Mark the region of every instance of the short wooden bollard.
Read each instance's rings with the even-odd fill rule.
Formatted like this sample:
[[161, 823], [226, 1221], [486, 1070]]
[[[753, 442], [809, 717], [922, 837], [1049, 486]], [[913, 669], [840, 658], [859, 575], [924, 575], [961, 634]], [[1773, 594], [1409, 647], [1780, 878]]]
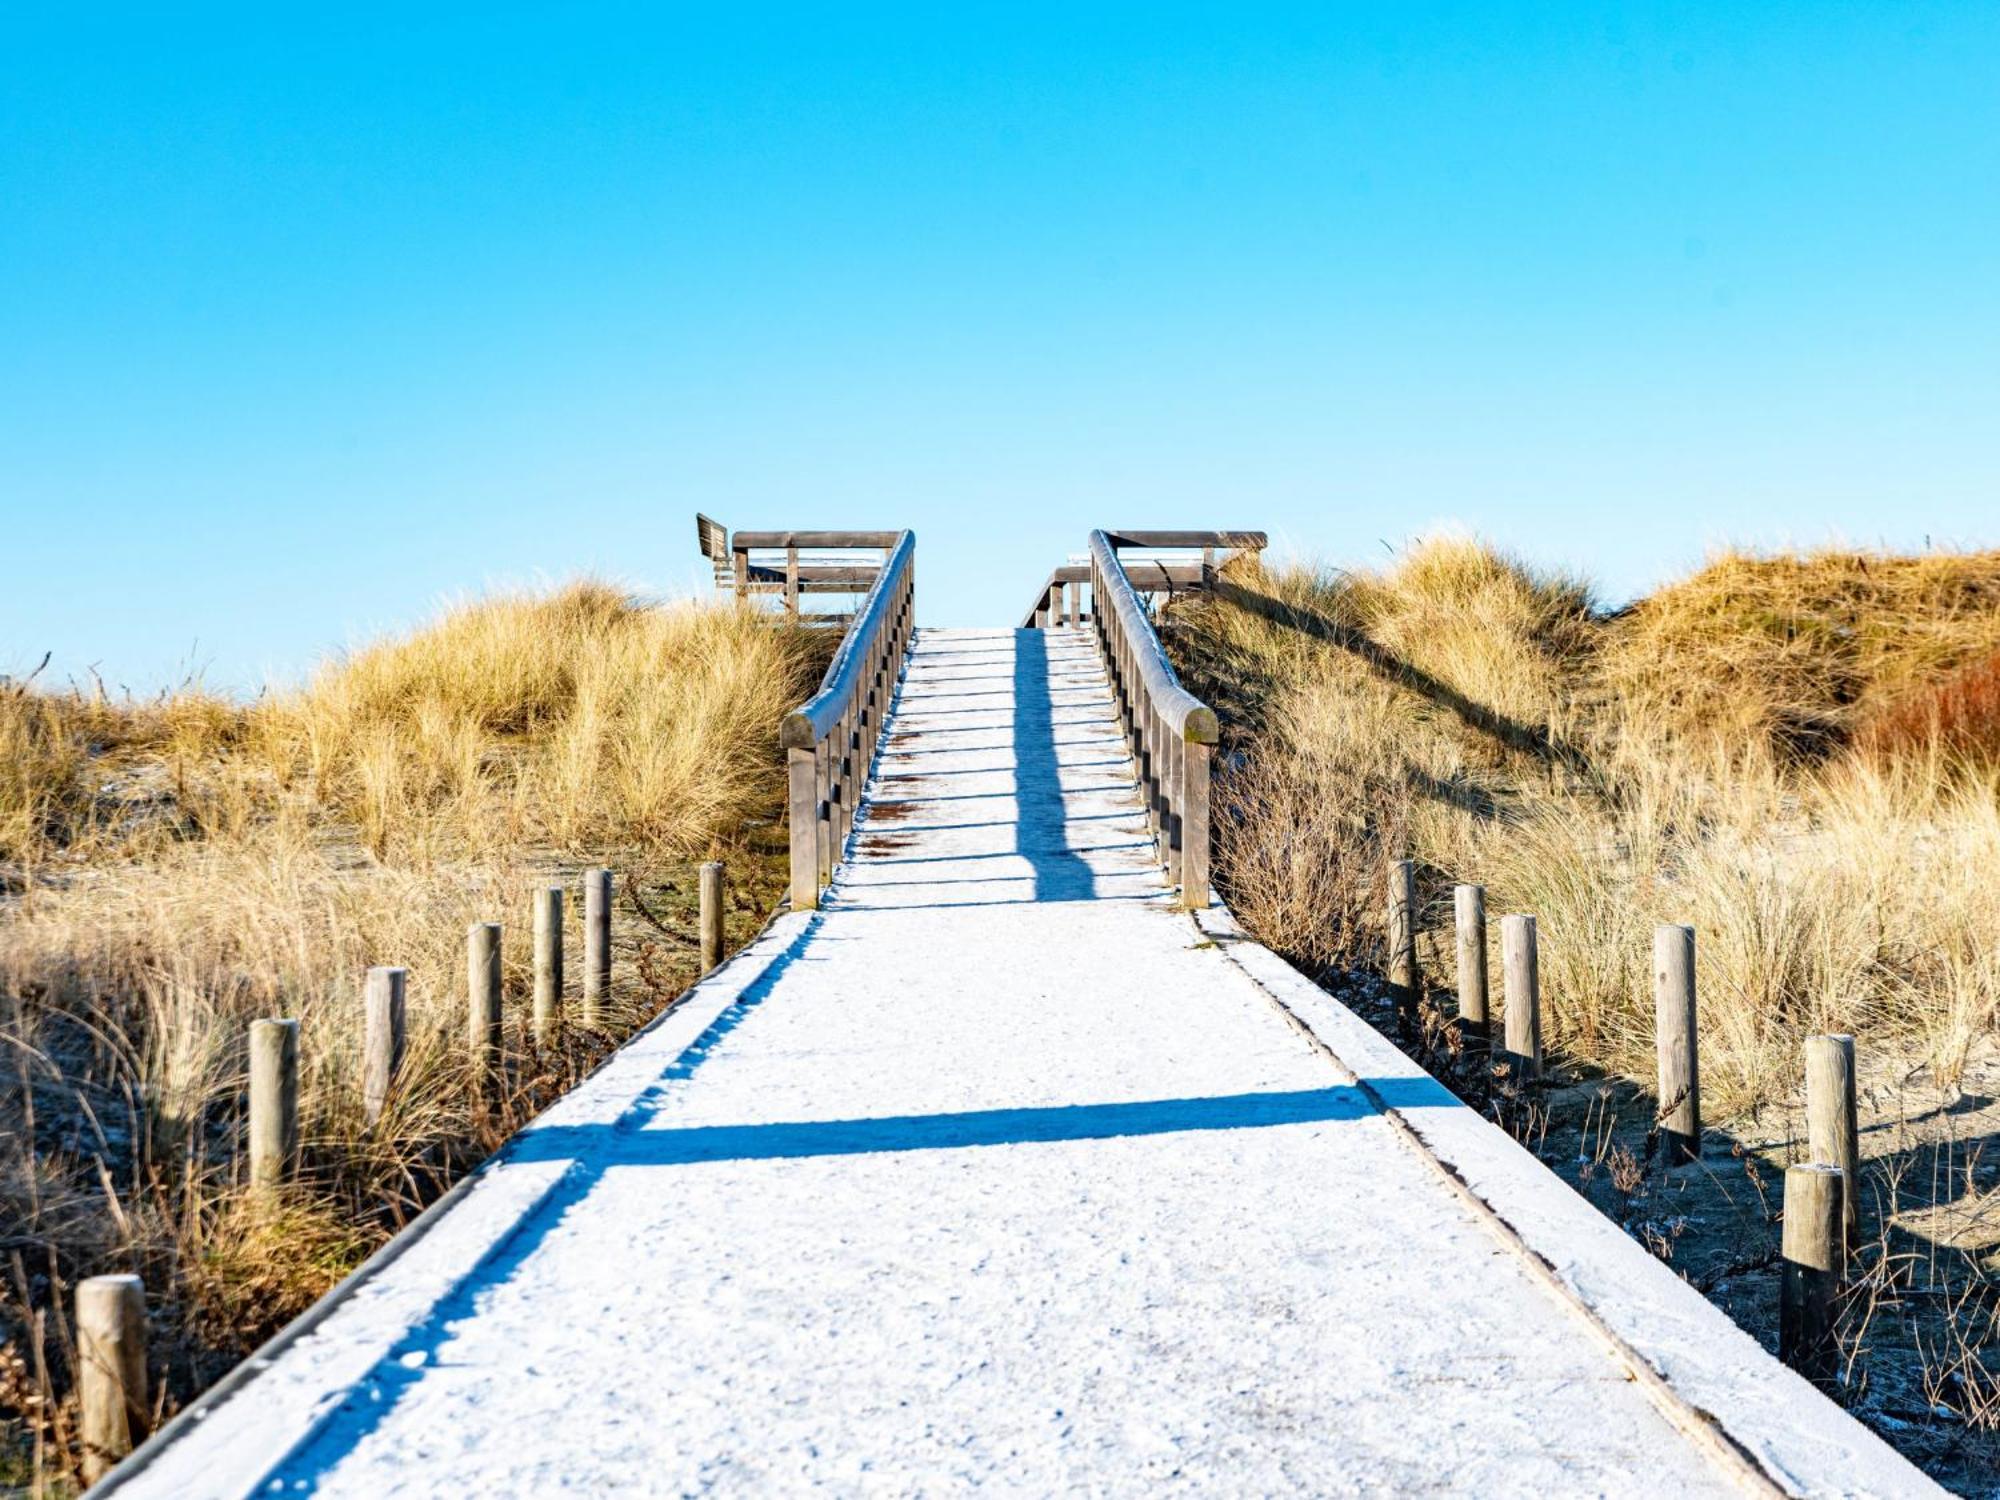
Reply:
[[249, 1183], [253, 1190], [265, 1193], [282, 1185], [291, 1171], [298, 1140], [298, 1093], [299, 1023], [297, 1019], [254, 1020], [249, 1027]]
[[1391, 865], [1389, 874], [1388, 951], [1388, 980], [1399, 1031], [1406, 1036], [1412, 1033], [1417, 1017], [1419, 978], [1416, 951], [1416, 898], [1415, 865], [1412, 860], [1399, 860]]
[[144, 1287], [138, 1275], [93, 1276], [77, 1284], [75, 1310], [84, 1482], [93, 1483], [125, 1457], [145, 1434], [150, 1414], [146, 1357], [146, 1319]]
[[1669, 924], [1656, 927], [1654, 945], [1654, 971], [1660, 1141], [1666, 1163], [1673, 1165], [1699, 1160], [1701, 1138], [1695, 969], [1695, 933], [1693, 927]]
[[1456, 933], [1457, 1001], [1460, 1023], [1468, 1039], [1483, 1043], [1489, 1038], [1487, 942], [1484, 887], [1472, 884], [1460, 884], [1455, 887], [1454, 902]]
[[563, 980], [563, 915], [564, 893], [560, 886], [538, 888], [535, 897], [533, 930], [534, 940], [534, 964], [533, 1025], [536, 1042], [545, 1044], [552, 1038], [559, 1019]]
[[584, 872], [584, 948], [583, 1021], [588, 1027], [600, 1024], [610, 1003], [612, 966], [611, 923], [613, 900], [613, 872], [603, 868], [591, 868]]
[[476, 922], [469, 926], [467, 935], [468, 1019], [468, 1046], [476, 1087], [489, 1098], [497, 1094], [501, 1079], [502, 1019], [502, 923]]
[[1543, 1053], [1540, 1018], [1537, 920], [1533, 915], [1513, 914], [1502, 919], [1502, 942], [1505, 986], [1504, 1043], [1508, 1063], [1518, 1078], [1535, 1079], [1542, 1073]]
[[1812, 1161], [1837, 1165], [1843, 1176], [1844, 1227], [1847, 1247], [1853, 1248], [1859, 1240], [1859, 1157], [1854, 1038], [1847, 1034], [1810, 1035], [1805, 1043], [1808, 1155]]
[[704, 975], [721, 964], [724, 954], [724, 924], [725, 866], [721, 861], [709, 861], [701, 865], [699, 875], [700, 968]]
[[372, 1126], [379, 1120], [386, 1107], [404, 1053], [406, 1041], [406, 968], [377, 966], [367, 970], [364, 997], [363, 1105], [365, 1121]]
[[1817, 1383], [1832, 1381], [1838, 1366], [1837, 1319], [1839, 1289], [1845, 1266], [1841, 1168], [1823, 1162], [1788, 1166], [1784, 1178], [1780, 1328], [1780, 1354], [1785, 1363]]

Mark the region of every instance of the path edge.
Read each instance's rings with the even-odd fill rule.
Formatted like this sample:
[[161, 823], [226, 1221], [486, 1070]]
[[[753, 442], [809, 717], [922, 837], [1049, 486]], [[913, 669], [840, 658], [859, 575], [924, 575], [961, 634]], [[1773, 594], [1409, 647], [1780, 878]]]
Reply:
[[207, 1387], [81, 1495], [86, 1500], [112, 1495], [143, 1475], [172, 1447], [198, 1430], [271, 1368], [291, 1346], [310, 1334], [429, 1235], [453, 1208], [506, 1169], [533, 1131], [559, 1122], [635, 1048], [670, 1025], [689, 1030], [679, 1052], [699, 1038], [711, 1022], [764, 977], [814, 921], [813, 912], [795, 913], [782, 901], [753, 938], [634, 1032], [543, 1111], [525, 1124], [331, 1289]]
[[[1400, 1136], [1547, 1291], [1590, 1328], [1668, 1420], [1697, 1444], [1748, 1493], [1791, 1496], [1948, 1496], [1946, 1491], [1865, 1426], [1780, 1362], [1722, 1312], [1494, 1124], [1468, 1106], [1362, 1019], [1243, 929], [1218, 899], [1188, 918], [1202, 939], [1213, 943], [1296, 1029], [1367, 1095]], [[1374, 1084], [1391, 1080], [1429, 1082], [1440, 1097], [1419, 1109], [1393, 1107]]]

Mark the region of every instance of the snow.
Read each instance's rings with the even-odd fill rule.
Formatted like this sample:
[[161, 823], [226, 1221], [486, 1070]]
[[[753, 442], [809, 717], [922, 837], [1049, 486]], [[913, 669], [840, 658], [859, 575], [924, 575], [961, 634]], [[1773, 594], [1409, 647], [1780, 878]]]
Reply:
[[[1861, 1486], [1920, 1493], [1922, 1477], [1740, 1337], [1729, 1346], [1685, 1302], [1728, 1323], [1601, 1219], [1609, 1240], [1542, 1200], [1537, 1166], [1375, 1039], [1341, 1028], [1333, 1004], [1211, 912], [1219, 943], [1171, 908], [1160, 883], [1094, 651], [1082, 631], [922, 631], [842, 877], [822, 912], [790, 915], [521, 1136], [434, 1226], [125, 1483], [130, 1494], [502, 1495], [540, 1493], [941, 1492], [982, 1484], [1003, 1493], [1456, 1491], [1490, 1494], [1735, 1493], [1729, 1477], [1676, 1429], [1590, 1331], [1475, 1218], [1383, 1116], [1383, 1098], [1461, 1155], [1485, 1191], [1587, 1243], [1564, 1270], [1606, 1299], [1636, 1285], [1639, 1338], [1661, 1319], [1757, 1379], [1714, 1378], [1699, 1344], [1673, 1345], [1674, 1372], [1720, 1400], [1792, 1404], [1802, 1432], [1835, 1432]], [[1838, 1491], [1850, 1480], [1771, 1438], [1802, 1490]], [[1350, 1062], [1351, 1077], [1284, 1021], [1275, 994]]]

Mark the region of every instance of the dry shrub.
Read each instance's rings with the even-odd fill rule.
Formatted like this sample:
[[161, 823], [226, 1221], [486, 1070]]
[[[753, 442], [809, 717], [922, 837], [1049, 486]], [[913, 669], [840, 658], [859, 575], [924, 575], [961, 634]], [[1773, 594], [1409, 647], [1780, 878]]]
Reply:
[[1856, 737], [1856, 751], [1878, 764], [1936, 759], [1945, 763], [1944, 771], [1982, 775], [2000, 769], [2000, 651], [1937, 683], [1891, 702], [1866, 719]]

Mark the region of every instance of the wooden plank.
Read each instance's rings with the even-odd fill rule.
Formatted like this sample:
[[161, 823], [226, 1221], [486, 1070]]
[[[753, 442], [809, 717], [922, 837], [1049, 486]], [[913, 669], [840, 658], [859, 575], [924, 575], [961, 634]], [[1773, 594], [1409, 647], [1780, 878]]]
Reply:
[[738, 531], [733, 535], [732, 546], [738, 552], [753, 550], [780, 550], [793, 547], [812, 549], [894, 549], [905, 532], [896, 530], [862, 531]]

